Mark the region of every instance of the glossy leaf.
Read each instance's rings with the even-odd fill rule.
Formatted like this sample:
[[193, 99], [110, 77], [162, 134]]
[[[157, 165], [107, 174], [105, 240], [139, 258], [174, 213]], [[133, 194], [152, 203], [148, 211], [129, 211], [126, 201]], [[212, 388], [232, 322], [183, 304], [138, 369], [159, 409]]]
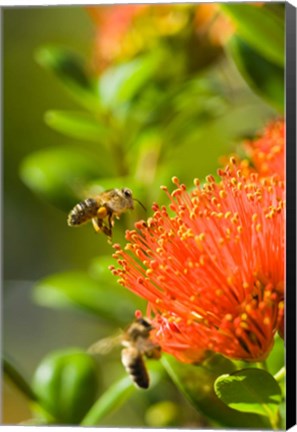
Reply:
[[35, 57], [37, 62], [42, 66], [53, 73], [58, 77], [65, 88], [71, 95], [76, 100], [83, 106], [92, 110], [99, 111], [100, 109], [99, 96], [93, 81], [90, 79], [83, 61], [78, 55], [66, 49], [52, 46], [47, 46], [39, 49], [36, 53]]
[[149, 55], [136, 58], [129, 62], [116, 66], [110, 68], [101, 76], [99, 85], [102, 104], [107, 107], [117, 108], [119, 104], [130, 101], [152, 76], [159, 64], [159, 57], [156, 55]]
[[238, 3], [240, 4], [230, 3], [224, 3], [220, 5], [224, 12], [229, 15], [236, 25], [236, 33], [244, 39], [246, 43], [252, 47], [256, 51], [267, 59], [281, 67], [284, 67], [285, 34], [284, 21], [283, 17], [275, 14], [274, 12], [262, 6], [257, 6], [250, 4]]
[[283, 114], [284, 108], [284, 92], [285, 88], [284, 77], [284, 69], [261, 56], [242, 39], [238, 35], [231, 38], [228, 44], [228, 48], [240, 72], [252, 89], [279, 110], [281, 114]]
[[108, 129], [103, 123], [96, 120], [95, 117], [85, 112], [60, 111], [52, 110], [45, 113], [45, 120], [46, 124], [55, 130], [62, 133], [67, 136], [81, 140], [91, 141], [103, 145], [107, 142], [106, 138], [108, 135]]
[[214, 391], [213, 385], [218, 375], [224, 371], [229, 372], [233, 370], [232, 362], [220, 357], [208, 362], [205, 366], [185, 364], [179, 362], [170, 356], [163, 356], [162, 363], [170, 376], [179, 389], [196, 410], [217, 424], [225, 427], [242, 428], [251, 428], [264, 429], [270, 426], [264, 417], [259, 416], [255, 414], [243, 413], [238, 412], [231, 409], [218, 398]]
[[266, 364], [269, 372], [274, 375], [276, 373], [284, 366], [285, 360], [285, 350], [284, 341], [280, 336], [276, 335], [273, 348], [270, 353], [268, 358], [266, 360]]
[[31, 154], [24, 159], [21, 165], [20, 171], [21, 177], [25, 184], [32, 190], [46, 200], [59, 207], [68, 211], [77, 201], [85, 187], [85, 183], [90, 180], [98, 177], [100, 174], [107, 175], [109, 167], [99, 158], [96, 160], [92, 154], [82, 150], [78, 150], [72, 147], [55, 147], [39, 151]]
[[68, 306], [76, 307], [96, 315], [110, 320], [114, 323], [126, 325], [128, 321], [134, 317], [135, 307], [130, 298], [125, 297], [125, 289], [118, 285], [115, 279], [113, 286], [104, 281], [100, 282], [82, 272], [66, 272], [52, 275], [38, 282], [34, 288], [33, 293], [34, 298], [37, 303], [44, 306], [59, 308], [70, 307]]
[[218, 397], [227, 405], [231, 408], [242, 412], [251, 413], [255, 413], [272, 418], [277, 414], [279, 406], [281, 402], [281, 390], [278, 384], [275, 380], [272, 375], [262, 369], [248, 368], [233, 373], [229, 375], [223, 375], [218, 378], [215, 383], [215, 390]]
[[78, 424], [83, 417], [95, 401], [97, 389], [97, 368], [93, 358], [84, 352], [77, 349], [69, 349], [61, 351], [53, 352], [47, 355], [40, 363], [34, 374], [32, 386], [38, 398], [39, 403], [43, 407], [55, 418], [58, 423], [73, 424]]

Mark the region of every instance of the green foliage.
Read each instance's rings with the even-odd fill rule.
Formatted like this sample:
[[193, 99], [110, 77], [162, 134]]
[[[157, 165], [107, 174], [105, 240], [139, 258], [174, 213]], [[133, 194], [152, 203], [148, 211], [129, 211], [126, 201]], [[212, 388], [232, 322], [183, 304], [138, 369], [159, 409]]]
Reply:
[[215, 382], [215, 390], [218, 397], [227, 405], [231, 408], [243, 412], [254, 413], [266, 416], [275, 422], [278, 414], [279, 406], [282, 400], [281, 390], [278, 384], [272, 376], [264, 370], [252, 368], [249, 368], [234, 372], [229, 375], [221, 375]]
[[249, 85], [261, 96], [277, 108], [281, 114], [284, 110], [284, 68], [271, 62], [264, 57], [260, 56], [254, 49], [238, 36], [233, 36], [228, 45], [231, 54], [238, 68]]
[[234, 370], [234, 365], [229, 361], [223, 358], [213, 358], [206, 366], [202, 365], [198, 365], [182, 364], [170, 356], [164, 355], [162, 359], [163, 364], [168, 373], [179, 389], [194, 407], [205, 416], [213, 421], [213, 424], [218, 424], [224, 427], [249, 428], [267, 428], [268, 424], [266, 420], [254, 414], [239, 413], [228, 408], [217, 396], [213, 388], [215, 381], [220, 373]]
[[145, 84], [151, 79], [153, 79], [160, 62], [158, 53], [155, 53], [150, 55], [139, 57], [129, 62], [107, 69], [107, 71], [102, 74], [99, 81], [99, 87], [102, 106], [109, 108], [113, 111], [118, 111], [122, 104], [126, 103], [130, 104], [134, 97], [142, 91]]
[[[60, 208], [66, 210], [72, 207], [77, 201], [77, 197], [86, 182], [98, 177], [98, 169], [100, 165], [100, 159], [96, 159], [82, 149], [78, 149], [71, 147], [53, 147], [36, 152], [27, 156], [23, 161], [20, 170], [21, 177], [25, 184], [42, 198]], [[108, 172], [108, 168], [101, 160], [101, 173], [106, 175]]]
[[80, 426], [90, 426], [98, 424], [106, 416], [111, 413], [122, 405], [131, 395], [136, 389], [131, 380], [127, 375], [119, 381], [115, 383], [98, 399], [91, 409], [86, 415], [82, 421]]
[[281, 67], [284, 67], [284, 55], [285, 33], [284, 20], [281, 14], [276, 13], [263, 5], [258, 7], [251, 4], [238, 4], [226, 3], [221, 5], [221, 9], [229, 15], [236, 25], [236, 32], [252, 47], [262, 56], [266, 59], [271, 61]]
[[45, 410], [60, 424], [78, 424], [95, 401], [97, 390], [97, 377], [98, 371], [92, 358], [81, 350], [75, 349], [69, 349], [50, 353], [44, 358], [36, 370], [33, 379], [33, 388], [37, 396], [39, 404]]
[[134, 312], [136, 308], [142, 305], [136, 296], [132, 299], [127, 297], [125, 290], [118, 285], [113, 281], [96, 280], [85, 272], [68, 272], [49, 276], [35, 285], [33, 293], [35, 301], [41, 305], [58, 308], [71, 307], [75, 307], [103, 318], [115, 324], [123, 325], [127, 324], [127, 317], [133, 318]]
[[45, 118], [46, 124], [55, 130], [72, 138], [80, 140], [90, 141], [103, 146], [105, 145], [107, 134], [108, 136], [108, 130], [104, 124], [99, 122], [94, 116], [86, 112], [73, 112], [65, 111], [51, 110], [46, 113]]
[[61, 83], [73, 98], [86, 108], [92, 110], [96, 110], [99, 108], [98, 101], [98, 96], [95, 84], [93, 80], [89, 75], [84, 61], [76, 54], [67, 49], [60, 48], [52, 46], [41, 47], [36, 53], [35, 58], [40, 65], [57, 76]]

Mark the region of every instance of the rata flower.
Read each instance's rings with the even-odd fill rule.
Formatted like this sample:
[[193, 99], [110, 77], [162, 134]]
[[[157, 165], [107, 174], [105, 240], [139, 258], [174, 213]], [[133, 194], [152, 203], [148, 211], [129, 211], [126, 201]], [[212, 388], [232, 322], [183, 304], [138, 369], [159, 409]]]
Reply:
[[245, 143], [245, 147], [255, 169], [261, 176], [268, 176], [274, 174], [278, 174], [283, 180], [285, 173], [285, 124], [283, 120], [279, 119], [268, 124], [261, 135], [257, 139]]
[[171, 193], [163, 187], [170, 201], [169, 208], [153, 205], [154, 214], [147, 222], [141, 221], [135, 224], [136, 229], [126, 232], [127, 244], [123, 250], [119, 245], [114, 245], [116, 251], [114, 255], [121, 267], [111, 269], [121, 284], [148, 301], [147, 314], [153, 321], [155, 341], [160, 344], [164, 351], [172, 354], [183, 362], [196, 362], [202, 359], [207, 351], [212, 351], [234, 359], [249, 361], [259, 361], [265, 359], [273, 345], [274, 335], [283, 321], [284, 297], [284, 182], [276, 176], [264, 179], [254, 173], [242, 174], [233, 158], [227, 169], [218, 171], [221, 181], [217, 184], [213, 176], [208, 176], [204, 185], [195, 180], [195, 188], [188, 192], [176, 177], [172, 179], [177, 188]]

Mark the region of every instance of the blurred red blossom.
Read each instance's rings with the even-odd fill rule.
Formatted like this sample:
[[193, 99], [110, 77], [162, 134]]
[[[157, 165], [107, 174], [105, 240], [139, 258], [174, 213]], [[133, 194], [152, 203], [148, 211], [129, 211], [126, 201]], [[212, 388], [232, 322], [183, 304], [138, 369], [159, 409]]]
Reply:
[[267, 176], [277, 174], [283, 179], [285, 175], [285, 122], [281, 119], [269, 123], [259, 137], [252, 141], [245, 142], [245, 147], [255, 169], [261, 176]]
[[119, 245], [114, 245], [116, 251], [114, 255], [121, 268], [110, 267], [121, 284], [148, 301], [148, 314], [153, 320], [155, 328], [154, 337], [164, 350], [185, 362], [196, 362], [202, 359], [207, 351], [212, 351], [234, 359], [249, 361], [259, 361], [266, 358], [272, 347], [275, 332], [283, 326], [284, 304], [284, 214], [285, 210], [284, 193], [284, 182], [277, 176], [263, 178], [258, 174], [249, 172], [245, 174], [239, 169], [233, 157], [230, 163], [224, 170], [217, 171], [221, 181], [217, 184], [213, 176], [208, 176], [204, 185], [195, 180], [195, 188], [189, 193], [177, 178], [172, 179], [177, 189], [171, 193], [164, 187], [170, 202], [169, 208], [153, 205], [154, 214], [147, 222], [141, 221], [136, 224], [136, 230], [126, 232], [127, 244], [123, 250]]
[[188, 56], [196, 58], [196, 63], [200, 66], [210, 61], [222, 52], [220, 47], [234, 30], [231, 23], [220, 11], [219, 4], [201, 4], [197, 5], [185, 4], [129, 4], [127, 5], [91, 6], [86, 8], [96, 26], [94, 62], [96, 68], [100, 71], [112, 63], [129, 59], [142, 52], [154, 49], [161, 39], [178, 35], [179, 39], [175, 49], [181, 49], [181, 42], [183, 45], [182, 51], [189, 51]]

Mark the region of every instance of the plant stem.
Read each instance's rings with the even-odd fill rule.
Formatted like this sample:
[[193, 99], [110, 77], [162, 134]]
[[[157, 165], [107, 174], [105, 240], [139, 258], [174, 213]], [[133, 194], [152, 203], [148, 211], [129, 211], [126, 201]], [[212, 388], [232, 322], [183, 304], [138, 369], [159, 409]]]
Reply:
[[3, 360], [3, 369], [4, 373], [13, 383], [26, 397], [32, 401], [36, 401], [37, 397], [30, 386], [24, 378], [16, 369], [12, 364], [10, 364], [12, 363], [5, 358]]
[[263, 362], [258, 362], [256, 363], [260, 370], [261, 369], [267, 371], [268, 371], [267, 365], [266, 361], [261, 361]]
[[274, 379], [279, 382], [285, 377], [286, 373], [286, 371], [285, 366], [283, 367], [274, 375]]

